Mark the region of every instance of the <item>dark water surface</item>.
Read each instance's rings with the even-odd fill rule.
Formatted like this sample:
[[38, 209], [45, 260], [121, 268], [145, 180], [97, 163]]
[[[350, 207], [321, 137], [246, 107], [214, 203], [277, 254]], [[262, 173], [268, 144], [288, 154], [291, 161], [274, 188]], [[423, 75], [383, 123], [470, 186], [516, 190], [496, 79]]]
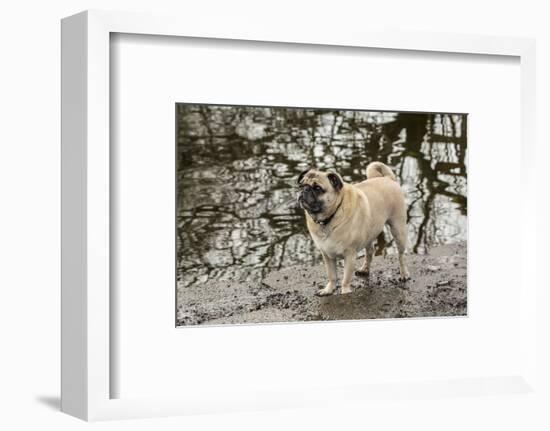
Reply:
[[[367, 163], [380, 160], [392, 167], [404, 191], [408, 208], [409, 238], [411, 253], [428, 253], [431, 246], [467, 240], [467, 162], [466, 115], [450, 114], [400, 113], [314, 109], [219, 106], [177, 104], [177, 169], [177, 259], [179, 288], [212, 280], [259, 280], [271, 270], [287, 266], [321, 261], [320, 256], [307, 232], [303, 212], [296, 204], [296, 178], [301, 171], [310, 166], [322, 169], [335, 169], [348, 183], [364, 180]], [[377, 254], [396, 252], [389, 231], [378, 239]]]

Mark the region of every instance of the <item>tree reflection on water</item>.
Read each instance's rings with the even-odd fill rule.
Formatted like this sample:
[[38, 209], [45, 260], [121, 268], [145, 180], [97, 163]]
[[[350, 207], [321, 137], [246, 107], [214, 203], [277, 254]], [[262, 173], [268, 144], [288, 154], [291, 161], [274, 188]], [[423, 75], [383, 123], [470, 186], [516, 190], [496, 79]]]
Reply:
[[[430, 246], [467, 240], [467, 157], [466, 115], [452, 114], [399, 113], [316, 109], [195, 105], [177, 104], [178, 199], [177, 210], [177, 259], [179, 288], [211, 280], [258, 280], [269, 271], [287, 266], [317, 262], [321, 259], [306, 230], [303, 211], [296, 206], [296, 177], [307, 166], [336, 169], [349, 183], [364, 180], [367, 163], [380, 160], [393, 168], [406, 195], [410, 248], [413, 253], [428, 253]], [[395, 252], [391, 237], [387, 232], [378, 238], [377, 253]]]

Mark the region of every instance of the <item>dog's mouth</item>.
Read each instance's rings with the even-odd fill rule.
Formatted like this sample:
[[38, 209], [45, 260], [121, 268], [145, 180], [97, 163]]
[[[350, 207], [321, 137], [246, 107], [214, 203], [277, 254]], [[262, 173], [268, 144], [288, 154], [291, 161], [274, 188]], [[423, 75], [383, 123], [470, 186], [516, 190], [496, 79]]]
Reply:
[[300, 195], [298, 198], [298, 202], [301, 208], [305, 210], [310, 214], [315, 215], [313, 214], [318, 214], [322, 212], [322, 205], [316, 202], [314, 203], [309, 203]]

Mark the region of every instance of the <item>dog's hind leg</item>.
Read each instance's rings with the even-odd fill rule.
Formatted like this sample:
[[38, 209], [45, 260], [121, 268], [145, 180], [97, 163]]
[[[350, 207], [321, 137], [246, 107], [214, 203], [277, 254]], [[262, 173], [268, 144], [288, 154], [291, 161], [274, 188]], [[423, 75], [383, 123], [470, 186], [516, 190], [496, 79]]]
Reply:
[[370, 266], [372, 261], [374, 250], [374, 243], [371, 243], [366, 246], [365, 251], [365, 255], [363, 263], [360, 269], [354, 273], [358, 276], [365, 277], [369, 275], [370, 270]]
[[399, 256], [400, 278], [401, 282], [410, 279], [409, 272], [405, 263], [404, 254], [408, 243], [407, 238], [407, 228], [405, 220], [399, 220], [397, 221], [392, 221], [389, 223], [391, 232], [394, 239], [395, 239], [398, 250]]

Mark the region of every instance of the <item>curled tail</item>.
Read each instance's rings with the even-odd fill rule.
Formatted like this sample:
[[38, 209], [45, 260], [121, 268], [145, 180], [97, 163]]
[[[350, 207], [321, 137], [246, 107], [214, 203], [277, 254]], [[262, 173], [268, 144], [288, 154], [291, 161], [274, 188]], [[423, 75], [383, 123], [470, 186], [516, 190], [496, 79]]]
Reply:
[[396, 177], [393, 172], [388, 166], [383, 163], [379, 162], [373, 162], [368, 165], [366, 169], [366, 173], [367, 179], [378, 177], [387, 177], [395, 181], [397, 181]]

